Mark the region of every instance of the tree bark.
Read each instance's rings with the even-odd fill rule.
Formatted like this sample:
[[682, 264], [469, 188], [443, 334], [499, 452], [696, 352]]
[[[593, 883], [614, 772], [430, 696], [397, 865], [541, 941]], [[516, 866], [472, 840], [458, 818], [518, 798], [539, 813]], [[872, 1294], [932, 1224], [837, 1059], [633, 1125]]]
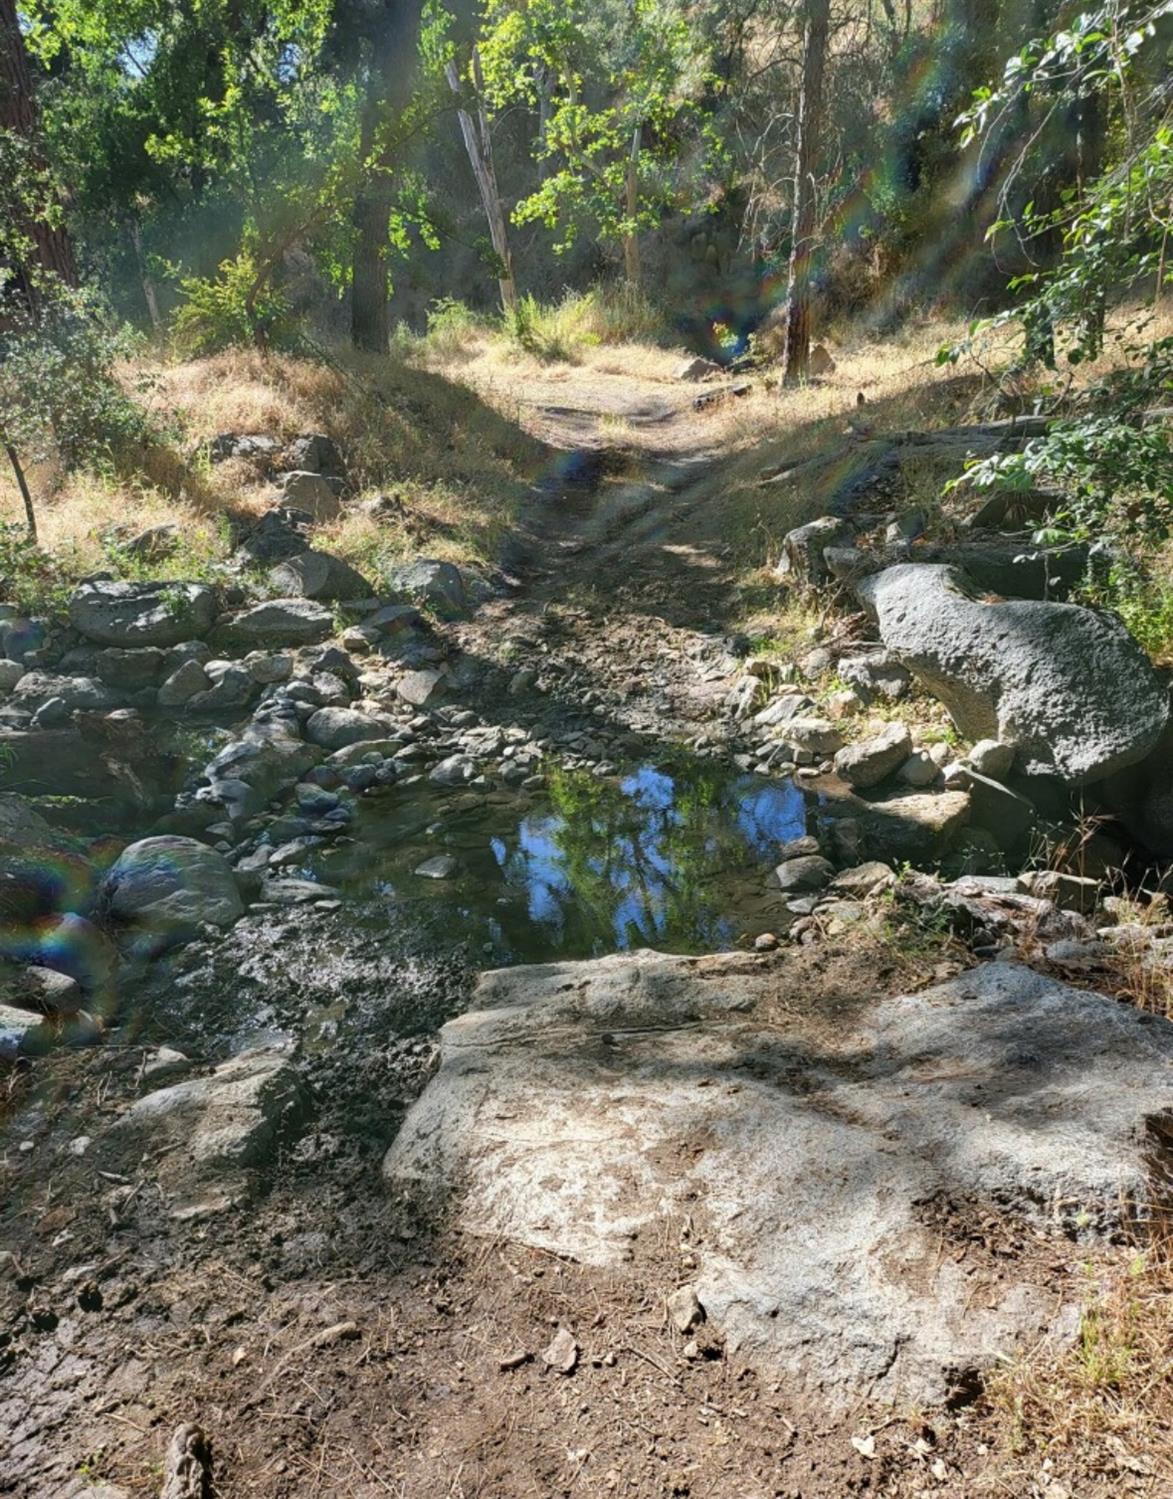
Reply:
[[[469, 110], [458, 106], [457, 113], [463, 139], [488, 224], [491, 242], [498, 265], [498, 282], [503, 312], [510, 314], [516, 309], [517, 295], [505, 214], [497, 182], [492, 140], [487, 113], [483, 101], [483, 80], [479, 52], [474, 47], [472, 57], [472, 74], [477, 103], [476, 121]], [[446, 76], [450, 89], [459, 97], [461, 93], [459, 76], [454, 62], [447, 63]]]
[[140, 224], [135, 217], [128, 220], [128, 230], [135, 256], [145, 303], [153, 332], [159, 334], [162, 324], [155, 284], [151, 274], [143, 246]]
[[386, 354], [390, 335], [389, 222], [395, 198], [395, 145], [385, 146], [372, 161], [380, 125], [405, 106], [415, 76], [415, 54], [420, 12], [419, 0], [384, 0], [370, 37], [370, 62], [360, 130], [360, 156], [366, 167], [364, 180], [355, 197], [351, 212], [355, 238], [351, 283], [351, 338], [355, 350]]
[[816, 205], [814, 171], [822, 126], [823, 90], [829, 23], [829, 0], [809, 0], [804, 29], [802, 74], [796, 125], [795, 174], [783, 368], [783, 383], [793, 383], [807, 378], [811, 341], [811, 271], [814, 247]]
[[[634, 225], [638, 212], [638, 172], [642, 133], [642, 122], [634, 127], [625, 176], [625, 212], [630, 223]], [[633, 227], [624, 237], [625, 276], [629, 289], [635, 291], [639, 289], [641, 278], [641, 265], [639, 241], [637, 233]]]
[[[27, 140], [34, 167], [44, 167], [45, 161], [39, 142], [39, 118], [32, 73], [17, 15], [15, 0], [0, 0], [0, 128], [6, 128]], [[42, 300], [41, 283], [46, 276], [55, 277], [68, 286], [77, 286], [77, 274], [71, 239], [63, 228], [38, 218], [18, 226], [32, 240], [34, 264], [18, 266], [17, 270], [22, 292], [31, 310], [35, 312]]]
[[29, 538], [34, 542], [38, 540], [37, 523], [34, 505], [22, 464], [14, 447], [5, 440], [3, 445], [11, 465], [18, 488], [24, 505]]

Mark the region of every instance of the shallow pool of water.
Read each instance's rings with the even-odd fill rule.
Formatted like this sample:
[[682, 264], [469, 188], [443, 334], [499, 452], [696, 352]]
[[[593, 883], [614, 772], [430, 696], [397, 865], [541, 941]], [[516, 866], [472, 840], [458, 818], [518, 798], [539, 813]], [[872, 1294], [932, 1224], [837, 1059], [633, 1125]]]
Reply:
[[[444, 791], [423, 781], [366, 801], [354, 829], [356, 842], [322, 851], [307, 870], [353, 896], [424, 908], [433, 931], [439, 918], [446, 937], [468, 945], [478, 966], [589, 956], [646, 945], [685, 953], [722, 948], [782, 917], [782, 894], [768, 883], [781, 844], [808, 831], [808, 801], [792, 782], [735, 774], [695, 762], [677, 765], [642, 765], [614, 778], [555, 771], [543, 791]], [[417, 873], [421, 866], [446, 856], [448, 868], [441, 879]]]

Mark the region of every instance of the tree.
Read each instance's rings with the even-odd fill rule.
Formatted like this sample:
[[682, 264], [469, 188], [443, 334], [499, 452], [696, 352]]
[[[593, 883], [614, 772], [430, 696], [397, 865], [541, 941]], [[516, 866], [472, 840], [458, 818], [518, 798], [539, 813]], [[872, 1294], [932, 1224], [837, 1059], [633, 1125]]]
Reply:
[[582, 0], [532, 0], [521, 6], [513, 0], [488, 0], [480, 49], [489, 102], [499, 108], [522, 102], [539, 112], [539, 131], [534, 150], [539, 162], [555, 165], [513, 211], [515, 224], [538, 222], [563, 233], [554, 249], [566, 250], [586, 223], [603, 239], [621, 247], [628, 286], [635, 290], [640, 283], [640, 235], [656, 226], [667, 208], [684, 206], [691, 200], [688, 177], [699, 183], [707, 166], [720, 157], [717, 142], [697, 104], [708, 75], [687, 15], [665, 0], [628, 0], [623, 6], [588, 10]]
[[[457, 109], [462, 136], [489, 227], [491, 244], [497, 264], [498, 281], [503, 311], [509, 315], [517, 309], [517, 294], [505, 212], [498, 185], [480, 53], [474, 45], [468, 70], [476, 113], [462, 106]], [[445, 76], [452, 93], [460, 99], [464, 95], [456, 61], [450, 57], [445, 66]]]
[[[52, 277], [68, 286], [76, 286], [77, 276], [72, 244], [53, 199], [56, 195], [51, 186], [38, 207], [31, 213], [9, 202], [4, 204], [8, 218], [6, 229], [0, 230], [0, 252], [13, 258], [13, 269], [28, 307], [35, 309], [43, 293], [43, 277]], [[10, 138], [11, 154], [21, 156], [20, 169], [26, 180], [39, 177], [46, 186], [47, 169], [40, 143], [38, 108], [26, 44], [13, 0], [0, 0], [0, 131]], [[24, 242], [18, 254], [15, 241]]]
[[795, 132], [791, 237], [787, 283], [786, 328], [783, 359], [783, 382], [792, 383], [807, 378], [811, 343], [811, 276], [816, 234], [816, 201], [814, 177], [822, 129], [823, 97], [829, 23], [829, 0], [807, 0], [803, 42], [802, 67]]

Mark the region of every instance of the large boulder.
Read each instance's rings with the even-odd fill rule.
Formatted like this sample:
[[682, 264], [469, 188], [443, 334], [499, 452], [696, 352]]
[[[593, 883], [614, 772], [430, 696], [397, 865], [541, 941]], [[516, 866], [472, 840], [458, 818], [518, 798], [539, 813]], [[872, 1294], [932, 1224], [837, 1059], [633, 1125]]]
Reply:
[[883, 644], [946, 706], [962, 734], [971, 740], [996, 739], [1015, 747], [1018, 769], [1028, 775], [1056, 775], [1073, 786], [1099, 780], [1142, 760], [1155, 745], [1169, 718], [1169, 700], [1144, 653], [1116, 616], [1067, 604], [1020, 600], [988, 603], [976, 598], [965, 575], [950, 566], [908, 564], [890, 568], [857, 584], [858, 594], [877, 619]]
[[321, 604], [305, 598], [282, 598], [261, 603], [244, 610], [223, 621], [217, 629], [214, 639], [217, 646], [250, 649], [316, 644], [326, 639], [334, 633], [335, 624], [332, 612]]
[[95, 884], [94, 872], [78, 840], [57, 830], [18, 794], [0, 794], [0, 926], [22, 926], [51, 911], [81, 910], [88, 906]]
[[171, 646], [206, 635], [215, 621], [217, 610], [215, 596], [211, 588], [198, 583], [172, 582], [136, 583], [99, 580], [79, 584], [69, 603], [69, 618], [75, 629], [88, 639], [102, 645], [120, 647]]
[[370, 598], [375, 591], [363, 576], [343, 560], [330, 554], [314, 550], [306, 550], [279, 563], [270, 573], [270, 581], [288, 595], [324, 601], [345, 601]]
[[[1013, 965], [988, 965], [913, 996], [808, 995], [800, 959], [693, 958], [642, 952], [599, 960], [506, 970], [482, 975], [475, 1009], [443, 1026], [440, 1069], [407, 1116], [383, 1165], [389, 1187], [436, 1200], [457, 1228], [495, 1243], [517, 1241], [608, 1272], [687, 1213], [705, 1224], [695, 1245], [695, 1297], [729, 1351], [827, 1408], [943, 1402], [980, 1382], [981, 1372], [1018, 1348], [1073, 1337], [1079, 1328], [1080, 1277], [1055, 1274], [1053, 1256], [1070, 1264], [1070, 1237], [1109, 1242], [1159, 1190], [1160, 1119], [1173, 1107], [1173, 1025]], [[953, 1232], [954, 1214], [986, 1214], [995, 1206], [1009, 1233], [1051, 1253], [1005, 1266], [972, 1234]]]
[[229, 864], [219, 852], [195, 840], [174, 835], [162, 835], [139, 840], [125, 849], [108, 873], [102, 890], [111, 915], [118, 920], [162, 932], [191, 930], [202, 924], [229, 926], [243, 914], [243, 903]]
[[869, 800], [827, 784], [822, 789], [820, 815], [825, 819], [839, 861], [880, 860], [896, 864], [908, 861], [920, 865], [936, 863], [952, 850], [970, 817], [969, 795], [964, 791], [926, 792], [895, 792]]

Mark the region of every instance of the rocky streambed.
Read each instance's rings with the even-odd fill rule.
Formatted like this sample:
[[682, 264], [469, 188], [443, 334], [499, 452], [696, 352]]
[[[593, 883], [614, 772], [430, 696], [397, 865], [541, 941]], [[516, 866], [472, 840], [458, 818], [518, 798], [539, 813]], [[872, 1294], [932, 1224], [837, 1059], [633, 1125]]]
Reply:
[[[380, 594], [344, 564], [306, 545], [304, 517], [282, 506], [244, 544], [271, 568], [266, 590], [94, 579], [77, 589], [65, 619], [0, 619], [0, 939], [5, 990], [0, 1045], [10, 1065], [10, 1180], [18, 1219], [52, 1161], [95, 1197], [33, 1267], [13, 1260], [11, 1366], [18, 1381], [44, 1356], [45, 1302], [104, 1276], [100, 1224], [140, 1229], [150, 1250], [117, 1257], [149, 1285], [179, 1260], [205, 1266], [209, 1232], [231, 1246], [279, 1202], [300, 1246], [290, 1276], [346, 1258], [325, 1218], [393, 1212], [394, 1275], [413, 1261], [421, 1229], [524, 1246], [612, 1274], [639, 1263], [666, 1307], [682, 1370], [725, 1359], [785, 1373], [800, 1401], [972, 1404], [989, 1364], [1024, 1341], [1069, 1339], [1079, 1316], [1066, 1245], [1109, 1247], [1143, 1232], [1167, 1192], [1173, 1049], [1168, 1022], [1086, 988], [1116, 970], [1160, 973], [1170, 939], [1153, 886], [1169, 695], [1116, 623], [1064, 603], [984, 601], [951, 564], [875, 567], [830, 556], [829, 530], [792, 539], [787, 554], [823, 578], [837, 565], [868, 611], [863, 629], [798, 665], [761, 659], [715, 628], [649, 634], [611, 621], [593, 639], [569, 606], [420, 558]], [[114, 1367], [87, 1331], [88, 1374], [41, 1424], [22, 1406], [10, 1455], [26, 1493], [57, 1492], [77, 1454], [60, 1433]], [[968, 747], [926, 734], [900, 715], [915, 682], [947, 702]], [[1001, 1222], [1030, 1273], [1009, 1275], [972, 1224]], [[1072, 838], [1078, 802], [1093, 795], [1115, 822]], [[385, 1241], [364, 1274], [391, 1275]]]

